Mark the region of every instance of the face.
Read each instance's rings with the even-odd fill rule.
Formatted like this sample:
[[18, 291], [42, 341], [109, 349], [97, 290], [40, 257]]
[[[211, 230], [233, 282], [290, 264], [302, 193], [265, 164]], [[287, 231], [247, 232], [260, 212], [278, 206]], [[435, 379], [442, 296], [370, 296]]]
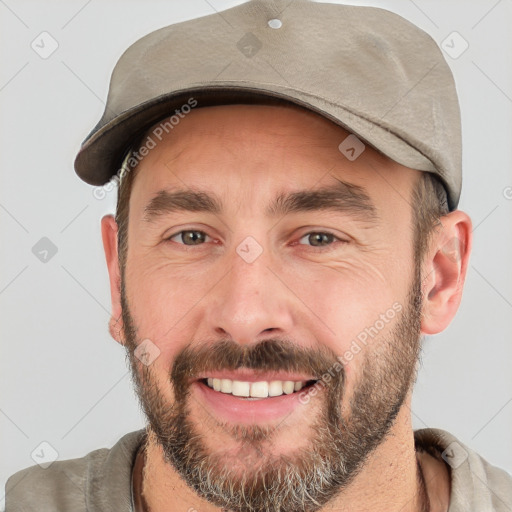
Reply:
[[[200, 495], [220, 507], [238, 511], [275, 510], [317, 510], [351, 482], [369, 456], [389, 432], [414, 379], [420, 339], [421, 293], [419, 266], [414, 263], [410, 196], [420, 173], [398, 165], [368, 147], [352, 162], [337, 147], [349, 134], [323, 118], [295, 108], [276, 106], [234, 105], [196, 109], [186, 116], [138, 165], [130, 201], [127, 262], [122, 277], [122, 318], [137, 394], [167, 463]], [[133, 353], [143, 340], [152, 356], [143, 364]]]

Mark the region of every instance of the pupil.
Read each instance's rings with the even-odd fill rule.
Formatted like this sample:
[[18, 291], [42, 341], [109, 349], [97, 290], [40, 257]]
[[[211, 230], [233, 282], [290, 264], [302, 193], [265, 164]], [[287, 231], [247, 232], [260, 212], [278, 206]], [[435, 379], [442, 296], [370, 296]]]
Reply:
[[202, 234], [196, 231], [197, 232], [191, 231], [187, 231], [185, 236], [186, 240], [192, 242], [193, 244], [197, 244], [197, 242], [202, 240]]
[[311, 237], [310, 241], [311, 241], [313, 246], [323, 245], [322, 241], [326, 243], [330, 241], [333, 235], [326, 233], [317, 233], [310, 235]]

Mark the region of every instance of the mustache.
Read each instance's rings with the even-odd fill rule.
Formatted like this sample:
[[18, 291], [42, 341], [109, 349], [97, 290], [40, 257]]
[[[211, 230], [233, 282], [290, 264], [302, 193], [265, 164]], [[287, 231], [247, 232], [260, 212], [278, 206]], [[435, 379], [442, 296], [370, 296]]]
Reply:
[[333, 377], [333, 367], [338, 368], [334, 374], [338, 375], [338, 379], [342, 385], [346, 376], [343, 364], [334, 352], [327, 347], [323, 346], [316, 348], [303, 347], [285, 339], [268, 339], [251, 345], [242, 345], [231, 339], [224, 339], [213, 343], [189, 344], [177, 354], [171, 372], [171, 379], [175, 389], [176, 399], [182, 398], [186, 396], [190, 380], [209, 371], [236, 370], [241, 368], [265, 371], [280, 371], [313, 374], [319, 379], [328, 372]]

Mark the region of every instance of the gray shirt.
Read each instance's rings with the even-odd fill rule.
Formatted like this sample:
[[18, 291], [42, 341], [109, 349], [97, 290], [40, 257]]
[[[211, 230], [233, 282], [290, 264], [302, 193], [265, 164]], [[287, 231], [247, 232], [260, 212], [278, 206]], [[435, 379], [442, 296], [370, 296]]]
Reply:
[[[133, 468], [138, 449], [145, 438], [145, 429], [125, 434], [111, 449], [104, 448], [93, 451], [81, 458], [54, 462], [46, 470], [36, 465], [17, 472], [9, 478], [6, 484], [6, 512], [27, 512], [31, 511], [46, 512], [133, 512], [132, 479]], [[447, 463], [451, 477], [451, 488], [449, 512], [512, 512], [512, 476], [503, 470], [496, 468], [449, 433], [440, 429], [426, 428], [414, 432], [416, 447], [426, 451]]]

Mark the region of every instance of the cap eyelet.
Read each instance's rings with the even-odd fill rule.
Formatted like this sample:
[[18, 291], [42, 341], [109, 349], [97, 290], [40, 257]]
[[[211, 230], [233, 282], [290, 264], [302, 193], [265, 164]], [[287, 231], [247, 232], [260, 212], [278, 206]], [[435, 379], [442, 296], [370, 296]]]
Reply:
[[282, 21], [278, 19], [272, 19], [268, 21], [268, 26], [273, 29], [277, 29], [281, 28], [282, 25]]

